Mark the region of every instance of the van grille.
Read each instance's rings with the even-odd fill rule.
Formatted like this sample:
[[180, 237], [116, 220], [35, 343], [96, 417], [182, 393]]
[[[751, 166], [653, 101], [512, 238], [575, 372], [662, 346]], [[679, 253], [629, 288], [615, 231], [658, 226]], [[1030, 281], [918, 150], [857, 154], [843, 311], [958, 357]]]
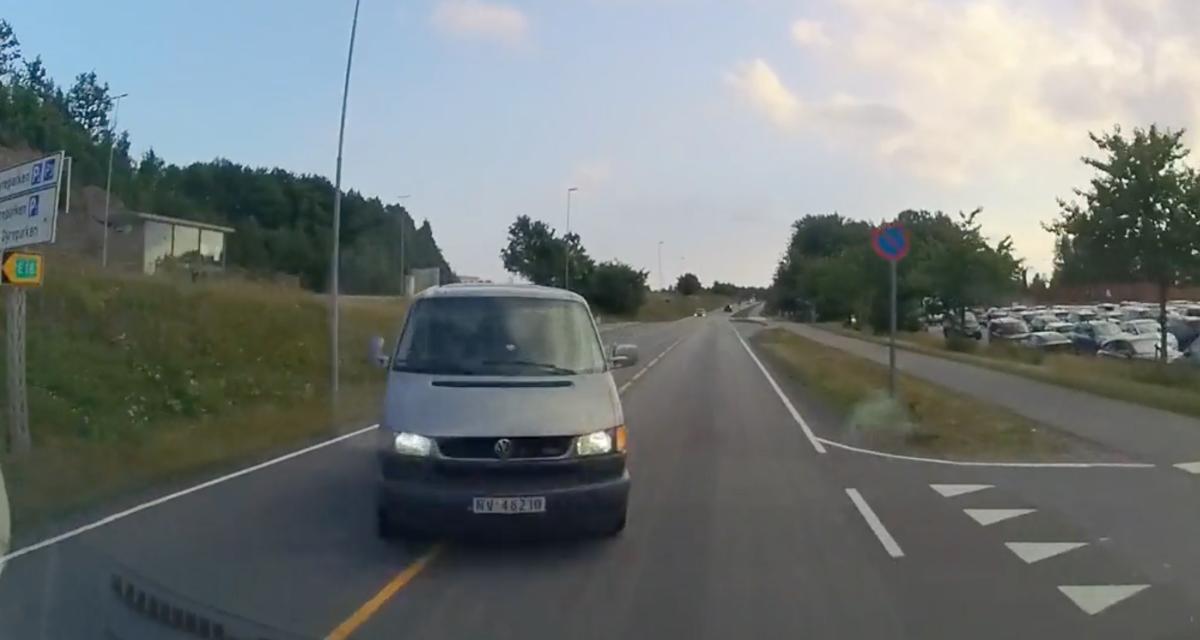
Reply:
[[567, 453], [573, 440], [573, 436], [554, 436], [550, 437], [522, 437], [508, 438], [512, 445], [511, 452], [506, 458], [501, 458], [496, 451], [496, 443], [502, 438], [492, 437], [446, 437], [437, 439], [438, 449], [443, 457], [463, 459], [525, 459], [556, 458], [561, 457]]

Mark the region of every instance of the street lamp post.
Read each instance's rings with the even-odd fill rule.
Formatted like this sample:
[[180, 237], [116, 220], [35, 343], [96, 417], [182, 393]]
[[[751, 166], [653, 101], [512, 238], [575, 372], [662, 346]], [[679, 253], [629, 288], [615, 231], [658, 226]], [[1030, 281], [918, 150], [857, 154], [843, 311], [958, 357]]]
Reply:
[[[405, 266], [405, 223], [404, 219], [405, 209], [401, 204], [401, 211], [399, 219], [400, 238], [399, 257], [399, 268], [401, 280], [401, 295], [407, 297], [408, 294]], [[411, 195], [406, 194], [397, 196], [397, 200], [403, 201], [409, 199]]]
[[120, 100], [128, 96], [128, 92], [113, 97], [114, 116], [111, 124], [109, 137], [110, 149], [107, 172], [104, 211], [104, 224], [102, 244], [102, 267], [107, 268], [110, 207], [115, 140]]
[[339, 389], [339, 255], [341, 204], [341, 184], [344, 136], [349, 87], [358, 15], [361, 0], [356, 0], [352, 24], [343, 90], [336, 162], [334, 203], [332, 232], [331, 281], [331, 324], [331, 400], [336, 408]]
[[660, 290], [665, 291], [665, 283], [662, 265], [662, 250], [664, 242], [660, 240], [657, 245], [658, 255], [657, 254], [658, 262], [658, 272], [660, 283]]
[[564, 237], [564, 252], [565, 256], [564, 265], [564, 288], [570, 291], [570, 284], [569, 279], [571, 256], [571, 249], [566, 237], [570, 235], [570, 223], [571, 201], [572, 193], [579, 189], [576, 187], [568, 187], [567, 192], [566, 221], [566, 233]]

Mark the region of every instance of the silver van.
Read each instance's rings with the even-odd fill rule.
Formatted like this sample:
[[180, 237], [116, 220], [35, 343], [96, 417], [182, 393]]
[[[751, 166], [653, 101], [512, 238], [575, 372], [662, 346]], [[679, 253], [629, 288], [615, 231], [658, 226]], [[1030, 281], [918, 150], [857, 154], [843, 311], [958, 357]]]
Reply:
[[383, 353], [382, 340], [376, 339], [374, 356], [389, 369], [379, 449], [378, 529], [381, 537], [456, 532], [478, 528], [568, 528], [615, 534], [625, 527], [630, 478], [626, 466], [627, 433], [620, 399], [609, 370], [637, 363], [637, 351], [634, 345], [619, 345], [606, 353], [586, 301], [568, 291], [541, 286], [447, 285], [424, 291], [413, 300], [399, 341], [390, 358]]

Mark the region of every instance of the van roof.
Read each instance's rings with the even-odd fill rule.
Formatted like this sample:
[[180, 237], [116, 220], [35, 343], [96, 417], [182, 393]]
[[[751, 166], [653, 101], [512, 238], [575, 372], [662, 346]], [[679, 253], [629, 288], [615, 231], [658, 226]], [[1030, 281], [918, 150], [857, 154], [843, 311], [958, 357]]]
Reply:
[[573, 292], [558, 288], [532, 285], [478, 283], [455, 283], [429, 288], [419, 293], [415, 299], [454, 297], [513, 297], [569, 300], [581, 302], [585, 302], [581, 296]]

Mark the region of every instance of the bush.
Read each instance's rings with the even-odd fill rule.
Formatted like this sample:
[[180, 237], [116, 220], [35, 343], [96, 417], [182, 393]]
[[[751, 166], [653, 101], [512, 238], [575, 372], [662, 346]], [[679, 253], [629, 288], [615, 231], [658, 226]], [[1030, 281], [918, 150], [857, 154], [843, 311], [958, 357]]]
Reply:
[[637, 270], [630, 266], [615, 260], [597, 265], [590, 275], [586, 295], [591, 305], [602, 312], [620, 315], [632, 315], [638, 311], [645, 299], [648, 272]]

